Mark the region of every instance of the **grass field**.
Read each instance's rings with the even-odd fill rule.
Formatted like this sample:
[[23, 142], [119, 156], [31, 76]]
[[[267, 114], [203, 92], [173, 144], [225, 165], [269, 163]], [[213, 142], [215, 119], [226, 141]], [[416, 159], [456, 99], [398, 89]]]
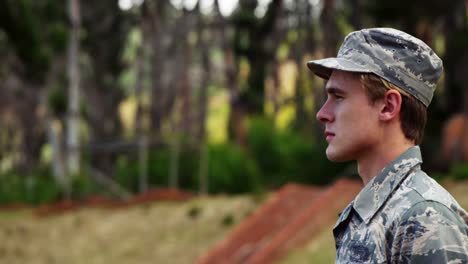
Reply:
[[111, 210], [86, 208], [73, 212], [42, 218], [33, 217], [30, 210], [25, 210], [18, 212], [0, 213], [0, 263], [19, 263], [23, 264], [44, 263], [85, 263], [89, 264], [108, 263], [116, 264], [121, 263], [192, 263], [217, 242], [237, 223], [254, 210], [258, 204], [255, 200], [248, 196], [239, 196], [233, 197], [217, 196], [208, 198], [196, 198], [184, 203], [168, 202], [161, 202], [124, 209]]
[[[104, 263], [119, 264], [146, 263], [175, 264], [192, 263], [225, 236], [233, 227], [257, 208], [261, 202], [251, 196], [217, 196], [196, 198], [186, 202], [160, 202], [123, 209], [99, 209], [87, 208], [68, 213], [41, 218], [34, 217], [29, 209], [11, 212], [0, 212], [0, 263], [12, 264], [17, 263], [39, 264], [46, 263], [86, 263], [93, 264]], [[334, 261], [334, 242], [331, 234], [332, 224], [302, 248], [294, 250], [278, 263], [284, 264], [315, 263], [330, 263]], [[446, 186], [459, 201], [464, 208], [468, 208], [468, 182], [460, 183], [446, 182]]]

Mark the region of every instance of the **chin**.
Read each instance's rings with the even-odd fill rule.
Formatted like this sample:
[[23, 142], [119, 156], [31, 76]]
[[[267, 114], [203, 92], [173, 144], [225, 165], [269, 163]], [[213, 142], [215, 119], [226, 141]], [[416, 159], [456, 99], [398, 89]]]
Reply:
[[345, 162], [350, 160], [352, 159], [348, 157], [343, 153], [338, 153], [340, 152], [335, 150], [328, 148], [326, 150], [326, 155], [329, 160], [333, 162]]

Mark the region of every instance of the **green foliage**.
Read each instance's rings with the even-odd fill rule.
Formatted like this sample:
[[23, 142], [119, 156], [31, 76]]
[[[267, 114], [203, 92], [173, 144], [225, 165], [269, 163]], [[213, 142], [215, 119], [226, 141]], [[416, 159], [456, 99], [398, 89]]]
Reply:
[[26, 71], [26, 78], [32, 80], [44, 80], [54, 54], [62, 53], [65, 49], [67, 43], [68, 33], [66, 27], [66, 20], [65, 3], [62, 1], [54, 1], [50, 0], [42, 1], [0, 1], [0, 27], [6, 34], [11, 47], [22, 62]]
[[59, 187], [55, 183], [51, 176], [46, 174], [38, 174], [44, 172], [45, 170], [38, 171], [34, 174], [26, 176], [11, 172], [0, 175], [0, 204], [14, 203], [18, 202], [36, 205], [49, 202], [56, 201], [61, 197], [62, 193]]
[[450, 172], [450, 174], [454, 179], [459, 180], [467, 180], [468, 178], [468, 164], [457, 164], [453, 166], [452, 165]]
[[[232, 193], [242, 193], [260, 189], [260, 184], [258, 174], [258, 170], [255, 163], [249, 159], [245, 152], [237, 146], [225, 143], [227, 144], [213, 145], [208, 146], [208, 155], [209, 159], [208, 168], [208, 179], [209, 191], [213, 193], [223, 192]], [[198, 150], [185, 148], [181, 150], [178, 161], [179, 171], [179, 187], [183, 189], [198, 190], [199, 164], [199, 155]], [[148, 181], [151, 186], [168, 186], [172, 151], [166, 147], [161, 149], [151, 151], [148, 164]], [[119, 158], [117, 168], [117, 181], [130, 190], [135, 192], [138, 191], [138, 181], [139, 169], [137, 160], [122, 156]]]
[[[346, 163], [334, 164], [328, 161], [325, 155], [325, 145], [316, 145], [309, 139], [296, 132], [275, 130], [272, 120], [260, 118], [250, 120], [248, 136], [248, 151], [238, 146], [230, 143], [208, 145], [208, 192], [213, 193], [232, 193], [259, 192], [265, 187], [278, 187], [288, 182], [295, 182], [313, 184], [327, 184], [334, 180], [347, 164]], [[195, 191], [198, 190], [200, 159], [198, 149], [182, 148], [178, 159], [179, 173], [179, 188]], [[167, 146], [150, 152], [148, 166], [148, 179], [150, 186], [168, 186], [172, 151]], [[134, 192], [138, 191], [139, 181], [138, 177], [139, 173], [138, 162], [136, 155], [123, 156], [118, 159], [117, 172], [117, 181], [126, 188]]]
[[55, 23], [51, 23], [50, 28], [50, 40], [51, 48], [54, 50], [62, 51], [66, 50], [66, 48], [68, 43], [69, 33], [68, 35], [68, 30], [64, 23], [56, 22]]
[[432, 172], [431, 174], [430, 172], [430, 177], [436, 181], [440, 184], [442, 183], [446, 175], [442, 173], [438, 172]]
[[68, 102], [66, 93], [65, 89], [61, 86], [56, 85], [58, 86], [53, 87], [49, 93], [48, 98], [48, 103], [49, 107], [54, 114], [59, 116], [65, 114], [67, 110], [67, 104]]
[[[28, 175], [20, 175], [13, 172], [7, 172], [1, 175], [0, 176], [0, 204], [17, 203], [24, 203], [32, 205], [37, 205], [54, 202], [65, 198], [64, 189], [55, 179], [51, 173], [50, 168], [46, 167], [42, 167]], [[100, 186], [88, 176], [83, 174], [79, 174], [71, 178], [71, 199], [76, 200], [82, 200], [92, 194], [101, 194], [105, 193], [105, 189]]]
[[116, 179], [117, 183], [124, 187], [128, 190], [132, 191], [136, 191], [138, 186], [138, 182], [136, 182], [138, 173], [138, 168], [136, 162], [131, 160], [126, 156], [119, 156], [117, 160], [116, 169]]
[[81, 200], [86, 199], [89, 195], [98, 193], [100, 194], [104, 193], [104, 189], [96, 183], [96, 181], [92, 179], [89, 175], [83, 174], [79, 174], [74, 176], [73, 176], [71, 180], [71, 192], [72, 190], [71, 198], [75, 200]]
[[233, 215], [232, 214], [228, 214], [223, 217], [221, 222], [222, 226], [227, 227], [232, 226], [234, 224], [234, 220], [235, 220]]
[[267, 119], [260, 118], [251, 120], [249, 127], [249, 138], [248, 140], [251, 154], [261, 170], [262, 179], [264, 184], [275, 187], [290, 181], [314, 184], [325, 184], [329, 183], [335, 179], [338, 173], [342, 171], [347, 164], [343, 163], [335, 164], [328, 161], [325, 155], [325, 145], [316, 145], [311, 139], [307, 138], [296, 132], [290, 131], [277, 131], [273, 129], [274, 126], [272, 121]]
[[263, 107], [263, 101], [265, 90], [265, 86], [264, 82], [267, 74], [267, 66], [274, 56], [276, 52], [271, 46], [265, 45], [267, 37], [273, 31], [277, 12], [281, 5], [279, 1], [274, 1], [269, 4], [264, 17], [260, 18], [255, 15], [255, 10], [257, 5], [257, 1], [249, 1], [240, 1], [237, 11], [232, 15], [231, 20], [234, 26], [233, 49], [237, 58], [245, 57], [249, 64], [251, 69], [256, 69], [248, 72], [247, 83], [240, 95], [240, 101], [247, 108], [248, 112], [258, 114], [262, 113]]
[[[157, 150], [150, 151], [148, 163], [148, 182], [150, 186], [168, 186], [171, 160], [171, 153], [170, 149], [165, 147]], [[198, 156], [195, 150], [187, 149], [182, 149], [179, 155], [178, 163], [179, 187], [185, 189], [190, 189], [195, 190], [196, 174], [198, 170], [198, 159], [194, 157]], [[127, 156], [122, 156], [118, 159], [117, 166], [117, 173], [116, 178], [119, 184], [134, 192], [139, 192], [139, 166], [136, 154], [132, 158]]]
[[191, 219], [195, 219], [201, 214], [202, 210], [202, 208], [198, 206], [194, 206], [192, 207], [188, 210], [187, 214]]
[[[331, 182], [346, 164], [332, 164], [326, 159], [324, 145], [317, 146], [309, 139], [295, 132], [275, 130], [271, 119], [252, 119], [249, 124], [248, 141], [248, 149], [246, 150], [234, 144], [228, 143], [208, 145], [208, 192], [213, 193], [241, 193], [250, 192], [261, 193], [264, 187], [278, 187], [288, 182], [297, 182], [315, 184], [325, 184]], [[57, 184], [52, 176], [49, 168], [43, 168], [27, 176], [21, 176], [14, 173], [5, 174], [0, 176], [0, 203], [21, 202], [36, 204], [55, 201], [64, 197], [63, 189]], [[196, 191], [199, 187], [199, 171], [200, 163], [199, 150], [195, 148], [190, 148], [182, 142], [178, 159], [179, 189]], [[154, 150], [150, 151], [148, 163], [148, 182], [150, 186], [168, 186], [169, 182], [170, 167], [175, 153], [168, 145]], [[117, 182], [131, 192], [139, 192], [139, 169], [137, 155], [120, 156], [117, 163], [116, 176]], [[84, 199], [90, 195], [98, 193], [105, 194], [105, 189], [88, 176], [80, 174], [72, 178], [72, 199]], [[190, 217], [196, 218], [199, 212], [196, 208], [188, 213]], [[456, 175], [463, 175], [464, 170], [456, 169]]]
[[259, 191], [261, 188], [261, 184], [258, 167], [254, 160], [250, 159], [248, 155], [239, 147], [234, 144], [225, 144], [209, 146], [209, 172], [208, 179], [210, 192], [217, 192], [240, 193], [252, 191]]

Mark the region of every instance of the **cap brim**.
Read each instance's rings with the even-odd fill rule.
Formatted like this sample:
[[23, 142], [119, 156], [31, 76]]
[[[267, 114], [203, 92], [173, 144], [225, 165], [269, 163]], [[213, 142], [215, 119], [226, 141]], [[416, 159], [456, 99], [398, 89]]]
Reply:
[[327, 58], [323, 59], [308, 61], [307, 64], [308, 68], [315, 74], [320, 77], [325, 79], [329, 79], [331, 74], [333, 70], [339, 70], [353, 72], [357, 72], [368, 73], [372, 72], [372, 71], [360, 65], [343, 58]]

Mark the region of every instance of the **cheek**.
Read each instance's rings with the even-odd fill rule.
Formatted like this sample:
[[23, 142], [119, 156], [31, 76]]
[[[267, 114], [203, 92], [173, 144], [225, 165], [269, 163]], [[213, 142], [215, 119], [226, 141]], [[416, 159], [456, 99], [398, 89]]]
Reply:
[[339, 110], [339, 118], [341, 121], [342, 128], [355, 136], [359, 136], [361, 133], [363, 137], [370, 132], [374, 131], [377, 127], [378, 123], [378, 113], [376, 113], [375, 109], [371, 109], [368, 107], [344, 107]]

